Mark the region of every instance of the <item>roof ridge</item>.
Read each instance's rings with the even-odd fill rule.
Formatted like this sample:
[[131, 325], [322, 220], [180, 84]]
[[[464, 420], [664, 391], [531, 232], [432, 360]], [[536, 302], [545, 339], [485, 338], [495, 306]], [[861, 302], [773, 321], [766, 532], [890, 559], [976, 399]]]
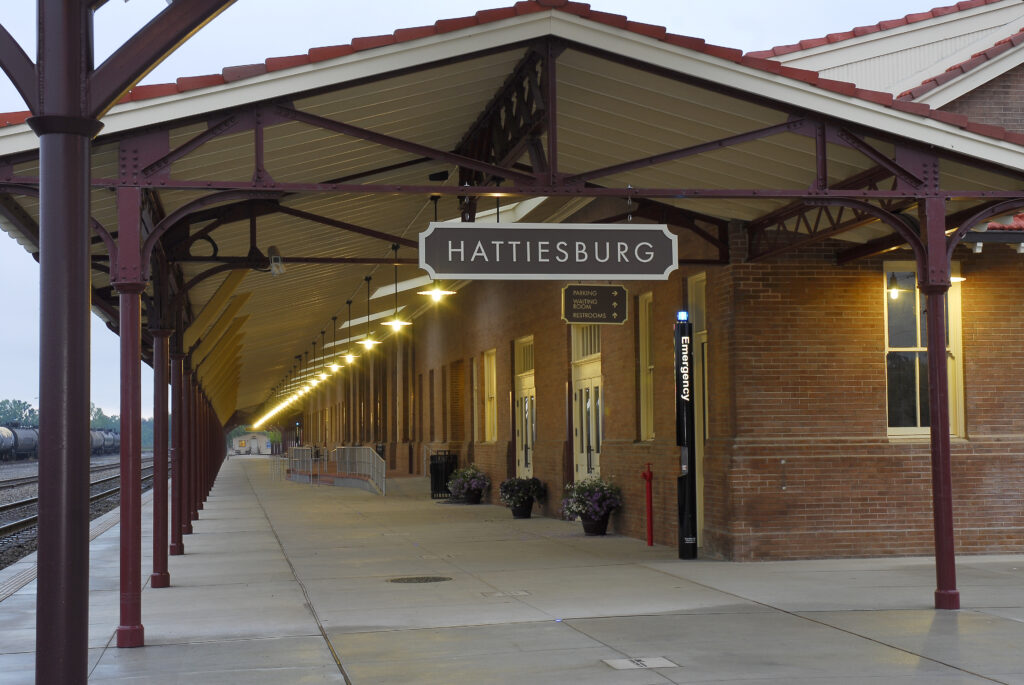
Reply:
[[920, 85], [904, 91], [896, 97], [901, 100], [914, 100], [942, 85], [959, 77], [1019, 45], [1024, 42], [1024, 27], [1001, 39], [988, 48], [975, 53], [968, 59], [952, 65], [936, 76], [923, 80]]
[[[969, 120], [966, 116], [933, 109], [927, 104], [896, 98], [890, 93], [859, 88], [854, 83], [825, 78], [815, 71], [787, 66], [777, 61], [752, 53], [743, 54], [741, 50], [709, 44], [699, 38], [669, 33], [665, 27], [631, 21], [626, 16], [592, 10], [589, 4], [567, 0], [521, 0], [511, 7], [477, 11], [473, 16], [440, 20], [429, 26], [399, 29], [390, 34], [352, 39], [350, 44], [312, 48], [306, 54], [269, 58], [263, 64], [243, 65], [224, 68], [220, 74], [179, 78], [175, 83], [137, 86], [121, 99], [120, 103], [173, 95], [201, 88], [216, 86], [272, 72], [336, 58], [362, 51], [441, 34], [536, 12], [561, 11], [685, 49], [805, 83], [812, 86], [900, 111], [936, 120], [984, 136], [1024, 146], [1024, 135], [995, 126]], [[1003, 0], [967, 0], [954, 7], [966, 5], [977, 6]], [[19, 123], [17, 114], [0, 115], [0, 127], [5, 116], [12, 124]]]
[[924, 12], [908, 14], [899, 19], [881, 21], [874, 25], [860, 26], [847, 31], [828, 34], [824, 37], [805, 39], [793, 44], [777, 46], [768, 49], [747, 53], [759, 57], [777, 57], [829, 44], [841, 42], [865, 35], [893, 29], [908, 25], [991, 4], [1000, 3], [1004, 0], [964, 0], [953, 5], [937, 7]]

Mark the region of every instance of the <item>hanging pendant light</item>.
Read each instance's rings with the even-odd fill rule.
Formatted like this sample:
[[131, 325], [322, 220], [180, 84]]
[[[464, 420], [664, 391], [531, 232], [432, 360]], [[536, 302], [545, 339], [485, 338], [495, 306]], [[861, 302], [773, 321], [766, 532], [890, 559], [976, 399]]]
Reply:
[[384, 325], [391, 327], [396, 332], [402, 327], [412, 324], [410, 321], [401, 320], [398, 315], [398, 265], [397, 258], [398, 244], [395, 243], [391, 245], [394, 255], [394, 313], [392, 319], [384, 322]]
[[311, 389], [315, 387], [320, 381], [315, 372], [316, 362], [316, 356], [315, 352], [316, 346], [316, 342], [315, 340], [311, 343], [313, 352], [312, 353], [313, 366], [309, 382]]
[[373, 339], [370, 334], [370, 283], [373, 277], [368, 275], [364, 279], [367, 285], [367, 305], [366, 328], [366, 336], [360, 342], [365, 348], [370, 349], [380, 342]]
[[352, 305], [353, 301], [351, 299], [346, 302], [348, 309], [348, 344], [346, 350], [346, 354], [344, 355], [346, 363], [350, 365], [354, 363], [354, 361], [359, 355], [354, 353], [352, 350]]
[[321, 381], [325, 380], [329, 377], [325, 369], [326, 358], [325, 335], [325, 331], [321, 330], [321, 360], [319, 377]]
[[[337, 323], [337, 316], [332, 316], [332, 327], [333, 331], [332, 336], [333, 336], [332, 349], [335, 351], [331, 354], [337, 354], [336, 339]], [[328, 368], [334, 373], [340, 370], [341, 366], [338, 362], [338, 358], [335, 356]]]
[[[439, 302], [446, 296], [455, 294], [455, 292], [443, 288], [438, 284], [435, 281], [429, 289], [417, 292], [418, 295], [430, 296], [434, 302]], [[438, 207], [439, 195], [432, 195], [431, 200], [434, 206], [434, 223], [438, 223]]]

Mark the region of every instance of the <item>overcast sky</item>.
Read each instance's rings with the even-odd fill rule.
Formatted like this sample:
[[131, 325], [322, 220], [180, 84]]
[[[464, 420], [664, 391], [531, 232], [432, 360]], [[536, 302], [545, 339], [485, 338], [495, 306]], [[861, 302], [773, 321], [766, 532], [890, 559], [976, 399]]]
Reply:
[[[481, 9], [510, 6], [513, 0], [446, 0], [437, 3], [403, 0], [364, 2], [345, 0], [239, 0], [146, 77], [143, 83], [173, 82], [179, 76], [217, 73], [225, 66], [262, 62], [267, 57], [304, 53], [311, 47], [348, 43], [354, 37], [392, 33], [395, 29], [430, 24], [439, 19], [469, 15]], [[921, 0], [637, 0], [595, 0], [589, 4], [596, 10], [627, 15], [630, 19], [668, 27], [671, 32], [704, 38], [708, 42], [749, 51], [790, 43], [927, 10], [946, 3]], [[0, 231], [0, 359], [5, 360], [0, 375], [0, 398], [22, 399], [38, 406], [38, 265], [18, 244]], [[96, 22], [97, 64], [130, 34], [166, 6], [165, 0], [111, 0], [99, 11]], [[92, 399], [109, 414], [119, 414], [118, 339], [93, 316], [92, 359]], [[0, 0], [0, 22], [11, 32], [30, 56], [35, 56], [35, 0]], [[26, 106], [0, 71], [0, 112], [25, 110]], [[151, 369], [143, 367], [143, 416], [152, 415]]]

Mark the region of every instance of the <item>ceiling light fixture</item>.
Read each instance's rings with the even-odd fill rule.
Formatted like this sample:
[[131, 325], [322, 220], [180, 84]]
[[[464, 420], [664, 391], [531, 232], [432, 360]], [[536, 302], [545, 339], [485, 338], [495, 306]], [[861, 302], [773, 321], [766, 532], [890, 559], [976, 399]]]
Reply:
[[[337, 354], [336, 342], [337, 320], [337, 315], [331, 317], [332, 321], [333, 337], [332, 349], [335, 351], [331, 354]], [[339, 371], [341, 367], [338, 362], [337, 357], [334, 357], [329, 367], [332, 373]]]
[[396, 333], [400, 328], [411, 324], [412, 322], [401, 320], [398, 315], [398, 263], [397, 252], [399, 247], [397, 243], [393, 243], [391, 247], [394, 254], [394, 313], [392, 319], [384, 322], [384, 325], [391, 327]]
[[[417, 292], [418, 295], [430, 296], [434, 302], [439, 302], [446, 296], [455, 294], [454, 291], [445, 289], [434, 283], [433, 287], [427, 290]], [[431, 195], [431, 200], [434, 206], [434, 223], [438, 223], [438, 203], [441, 195]]]
[[352, 305], [353, 301], [350, 299], [346, 301], [348, 308], [348, 345], [346, 349], [345, 359], [347, 364], [351, 365], [359, 355], [353, 353], [351, 348], [352, 342]]
[[364, 279], [367, 285], [367, 306], [366, 329], [366, 337], [359, 342], [368, 350], [380, 342], [373, 339], [370, 334], [370, 283], [372, 279], [372, 276], [368, 275]]
[[325, 330], [321, 330], [321, 360], [319, 376], [320, 380], [325, 380], [329, 377], [325, 369], [326, 358], [325, 335]]

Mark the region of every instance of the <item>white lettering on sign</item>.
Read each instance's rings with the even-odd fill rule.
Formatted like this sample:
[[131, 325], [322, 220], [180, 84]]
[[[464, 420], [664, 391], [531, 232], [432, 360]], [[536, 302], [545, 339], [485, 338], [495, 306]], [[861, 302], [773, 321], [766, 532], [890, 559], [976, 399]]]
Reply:
[[690, 340], [689, 336], [682, 336], [680, 342], [680, 362], [679, 373], [681, 381], [679, 391], [681, 401], [690, 402], [691, 397], [689, 359], [690, 361]]
[[[447, 257], [450, 262], [500, 262], [503, 256], [503, 246], [508, 248], [504, 256], [513, 263], [524, 262], [550, 263], [551, 241], [541, 241], [536, 244], [517, 240], [477, 240], [473, 246], [472, 251], [467, 260], [465, 241], [447, 240]], [[655, 257], [653, 245], [648, 242], [641, 242], [632, 247], [624, 242], [617, 242], [613, 245], [612, 241], [596, 241], [592, 242], [576, 241], [571, 245], [566, 241], [559, 241], [554, 244], [555, 255], [554, 260], [559, 263], [569, 262], [573, 256], [576, 264], [585, 264], [592, 261], [603, 264], [610, 263], [628, 264], [634, 261], [640, 263], [650, 263]], [[526, 249], [521, 251], [520, 245]]]

